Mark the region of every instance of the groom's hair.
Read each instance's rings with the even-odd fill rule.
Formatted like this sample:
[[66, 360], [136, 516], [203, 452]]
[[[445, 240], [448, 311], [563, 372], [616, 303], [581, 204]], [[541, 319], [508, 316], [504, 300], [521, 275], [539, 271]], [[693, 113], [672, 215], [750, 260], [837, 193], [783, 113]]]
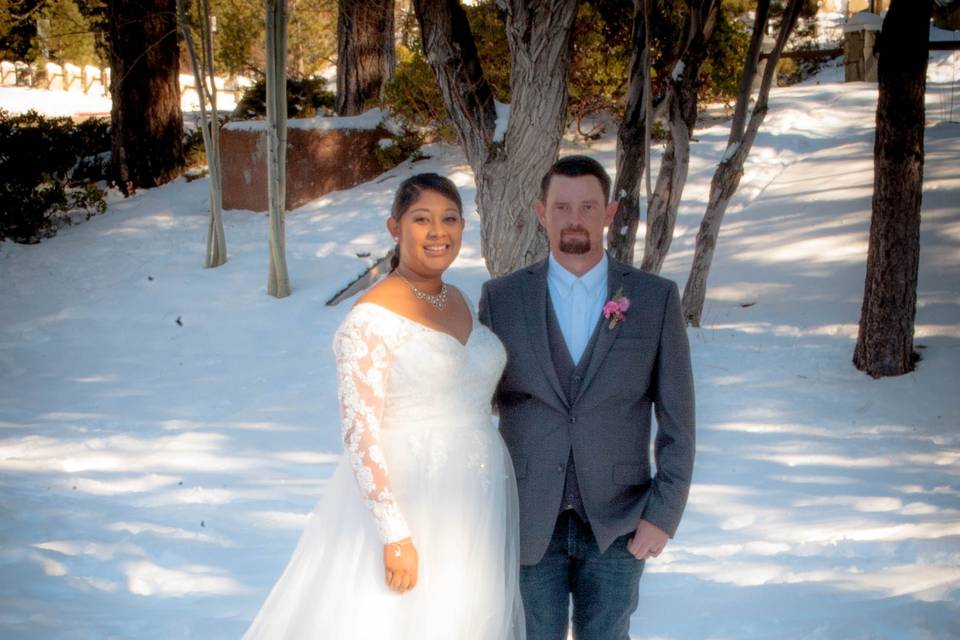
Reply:
[[540, 187], [540, 200], [545, 203], [552, 176], [559, 175], [570, 177], [578, 177], [588, 175], [596, 177], [600, 183], [607, 203], [610, 199], [611, 179], [601, 164], [591, 157], [583, 155], [570, 155], [557, 160], [543, 177]]

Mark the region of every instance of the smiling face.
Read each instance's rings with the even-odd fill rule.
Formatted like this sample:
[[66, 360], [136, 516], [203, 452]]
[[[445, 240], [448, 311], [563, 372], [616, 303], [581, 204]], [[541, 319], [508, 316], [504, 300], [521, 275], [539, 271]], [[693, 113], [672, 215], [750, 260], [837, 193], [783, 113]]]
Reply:
[[570, 271], [579, 275], [585, 272], [602, 258], [604, 229], [611, 222], [616, 211], [616, 203], [607, 203], [603, 187], [598, 179], [592, 175], [569, 176], [552, 175], [543, 201], [539, 200], [533, 205], [537, 216], [547, 233], [551, 252], [556, 260]]
[[447, 269], [457, 256], [461, 247], [462, 235], [465, 222], [456, 202], [434, 190], [423, 189], [416, 200], [398, 218], [392, 217], [387, 220], [388, 231], [396, 238], [400, 252], [400, 269], [426, 278], [437, 277]]

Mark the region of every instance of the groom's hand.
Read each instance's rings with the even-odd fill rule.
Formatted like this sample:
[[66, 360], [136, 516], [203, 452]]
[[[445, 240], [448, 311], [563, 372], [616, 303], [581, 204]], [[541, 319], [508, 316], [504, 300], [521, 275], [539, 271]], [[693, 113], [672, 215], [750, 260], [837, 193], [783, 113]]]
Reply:
[[402, 593], [408, 591], [416, 586], [418, 574], [418, 553], [411, 539], [407, 538], [398, 542], [384, 545], [384, 557], [385, 581], [388, 587], [395, 592]]
[[666, 533], [656, 526], [649, 522], [641, 519], [632, 539], [628, 543], [627, 548], [637, 559], [645, 560], [651, 557], [657, 557], [662, 552], [668, 541], [669, 537]]

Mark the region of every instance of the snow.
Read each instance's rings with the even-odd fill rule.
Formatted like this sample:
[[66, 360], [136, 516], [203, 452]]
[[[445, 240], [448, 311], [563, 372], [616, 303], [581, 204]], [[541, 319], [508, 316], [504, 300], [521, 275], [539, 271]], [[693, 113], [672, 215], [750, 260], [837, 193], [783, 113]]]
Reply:
[[850, 16], [845, 23], [843, 30], [844, 33], [867, 30], [872, 31], [881, 31], [883, 20], [882, 16], [866, 11], [861, 11]]
[[[464, 248], [449, 277], [476, 301], [485, 277], [473, 177], [456, 146], [427, 146], [428, 160], [403, 164], [370, 182], [317, 199], [287, 216], [286, 236], [293, 295], [280, 301], [265, 295], [268, 219], [248, 211], [224, 211], [230, 261], [214, 271], [202, 269], [207, 221], [207, 181], [177, 182], [124, 200], [112, 195], [109, 211], [37, 245], [0, 245], [0, 636], [20, 639], [239, 638], [283, 567], [340, 451], [331, 337], [350, 304], [326, 307], [325, 302], [393, 245], [384, 224], [396, 185], [413, 172], [435, 171], [452, 176], [468, 205]], [[702, 328], [689, 330], [698, 392], [698, 457], [690, 501], [678, 534], [659, 558], [648, 562], [631, 628], [633, 639], [934, 639], [960, 636], [960, 400], [955, 388], [960, 372], [960, 207], [960, 126], [940, 108], [952, 91], [949, 80], [930, 80], [917, 319], [918, 370], [897, 378], [873, 380], [851, 367], [864, 279], [871, 196], [875, 84], [816, 82], [771, 92], [770, 111], [746, 164], [742, 185], [727, 211], [711, 272]], [[684, 284], [714, 167], [726, 148], [728, 122], [696, 130], [689, 179], [664, 275]], [[615, 169], [616, 139], [614, 130], [592, 143], [568, 135], [563, 153], [584, 152]], [[936, 53], [934, 68], [957, 60]]]
[[509, 121], [510, 113], [510, 105], [495, 100], [495, 106], [496, 118], [495, 129], [493, 137], [493, 142], [498, 143], [502, 143], [505, 137]]
[[821, 9], [814, 18], [816, 25], [816, 41], [819, 48], [829, 48], [842, 46], [843, 34], [843, 26], [846, 21], [846, 17], [843, 12], [835, 11], [825, 11]]
[[71, 116], [79, 114], [93, 114], [109, 116], [112, 102], [109, 96], [85, 94], [81, 91], [60, 91], [30, 88], [26, 87], [6, 87], [0, 87], [0, 109], [13, 113], [25, 113], [32, 109], [43, 115], [50, 116]]
[[685, 67], [683, 60], [678, 60], [673, 69], [671, 73], [671, 78], [674, 82], [678, 80], [682, 77]]
[[728, 145], [719, 161], [723, 162], [729, 161], [735, 154], [740, 147], [740, 143], [735, 142]]
[[[372, 130], [382, 126], [387, 119], [389, 114], [377, 107], [355, 116], [316, 117], [310, 118], [294, 118], [287, 121], [288, 128], [322, 131], [341, 130]], [[226, 124], [225, 129], [249, 131], [267, 131], [267, 120], [247, 120], [245, 121], [233, 121]]]
[[[25, 113], [32, 109], [44, 116], [96, 116], [109, 117], [112, 104], [108, 88], [105, 95], [95, 89], [88, 94], [82, 91], [79, 80], [73, 82], [70, 91], [12, 86], [0, 86], [0, 109], [13, 113]], [[184, 112], [185, 119], [189, 119], [191, 112], [199, 112], [199, 100], [195, 90], [193, 76], [180, 75], [182, 85], [181, 106]], [[217, 86], [221, 88], [217, 93], [218, 110], [222, 112], [233, 111], [240, 97], [233, 92], [221, 89], [222, 79], [218, 78]], [[102, 86], [97, 82], [97, 89]]]

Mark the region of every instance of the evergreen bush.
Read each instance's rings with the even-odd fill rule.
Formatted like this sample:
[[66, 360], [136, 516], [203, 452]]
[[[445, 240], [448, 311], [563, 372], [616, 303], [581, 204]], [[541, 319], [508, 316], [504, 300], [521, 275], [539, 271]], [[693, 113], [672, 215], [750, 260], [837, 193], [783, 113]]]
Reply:
[[[576, 22], [570, 76], [568, 83], [568, 121], [576, 123], [580, 132], [589, 137], [593, 132], [582, 131], [582, 119], [599, 112], [621, 115], [623, 110], [633, 46], [633, 4], [614, 0], [589, 0], [581, 4]], [[397, 67], [395, 75], [386, 85], [384, 102], [387, 109], [410, 129], [415, 130], [427, 141], [437, 139], [452, 142], [457, 140], [432, 70], [424, 56], [415, 17], [409, 12], [401, 25], [401, 41], [397, 49]], [[729, 1], [725, 0], [716, 33], [703, 66], [702, 100], [735, 100], [750, 35], [749, 30], [737, 17], [739, 6], [734, 1], [732, 10], [727, 9]], [[480, 0], [476, 5], [464, 6], [476, 44], [485, 77], [490, 84], [496, 100], [509, 104], [510, 54], [502, 15], [492, 0]], [[654, 3], [659, 13], [652, 25], [651, 42], [652, 87], [654, 96], [662, 94], [662, 78], [668, 77], [670, 70], [666, 68], [683, 42], [683, 2]]]
[[104, 192], [96, 183], [99, 171], [93, 168], [110, 149], [109, 126], [105, 121], [88, 121], [78, 125], [66, 117], [48, 118], [31, 111], [25, 114], [15, 115], [0, 109], [0, 175], [4, 176], [0, 191], [0, 240], [7, 239], [22, 243], [36, 243], [43, 238], [52, 236], [60, 226], [71, 222], [69, 212], [79, 209], [84, 211], [87, 219], [106, 210]]
[[[456, 133], [451, 124], [433, 71], [422, 53], [423, 49], [415, 16], [411, 12], [405, 15], [400, 26], [401, 40], [396, 49], [397, 65], [394, 77], [385, 85], [384, 106], [408, 129], [418, 131], [425, 141], [440, 140], [451, 142], [456, 141]], [[491, 0], [486, 0], [472, 6], [464, 6], [476, 44], [485, 78], [490, 85], [495, 99], [502, 102], [509, 102], [509, 90], [511, 62], [503, 18], [495, 4]]]
[[[336, 94], [326, 89], [326, 80], [322, 78], [311, 78], [307, 79], [287, 79], [287, 118], [303, 118], [333, 115], [336, 98]], [[231, 119], [257, 119], [264, 118], [266, 114], [266, 79], [261, 79], [246, 90], [233, 112]]]
[[423, 142], [419, 135], [415, 133], [407, 133], [397, 138], [385, 138], [374, 151], [377, 159], [385, 172], [409, 158], [415, 161], [426, 158], [420, 150]]

